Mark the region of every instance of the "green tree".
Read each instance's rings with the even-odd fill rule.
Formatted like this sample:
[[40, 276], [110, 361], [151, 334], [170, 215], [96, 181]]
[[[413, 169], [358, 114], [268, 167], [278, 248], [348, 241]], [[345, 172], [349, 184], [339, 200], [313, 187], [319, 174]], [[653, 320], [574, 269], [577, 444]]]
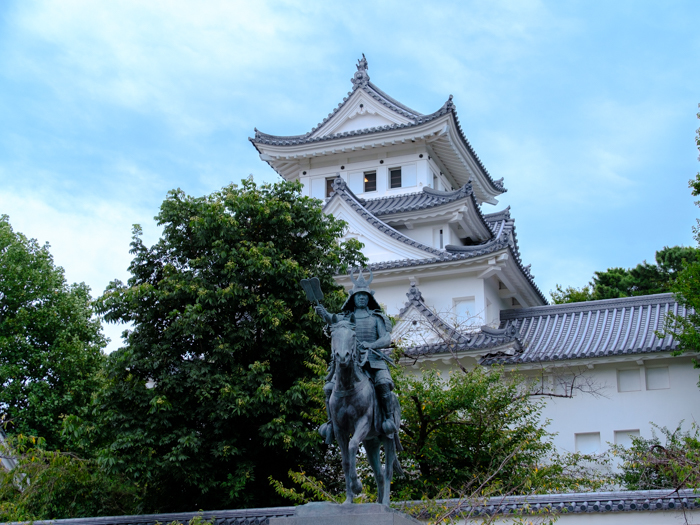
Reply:
[[[401, 439], [404, 449], [398, 457], [406, 474], [404, 478], [395, 477], [392, 486], [392, 501], [425, 500], [427, 507], [414, 507], [411, 512], [440, 513], [435, 500], [456, 497], [475, 504], [490, 496], [588, 490], [600, 488], [610, 481], [603, 470], [592, 467], [594, 458], [577, 454], [560, 455], [556, 451], [541, 415], [543, 402], [530, 396], [531, 381], [516, 373], [507, 373], [500, 367], [455, 370], [446, 378], [434, 371], [426, 371], [419, 375], [413, 375], [400, 368], [392, 371], [402, 409]], [[272, 478], [271, 483], [280, 494], [298, 503], [321, 500], [342, 502], [345, 497], [342, 473], [330, 462], [331, 468], [321, 469], [305, 468], [301, 471], [290, 470], [291, 486]], [[362, 477], [365, 492], [358, 501], [376, 501], [375, 486], [371, 471], [364, 457], [358, 457], [358, 474]], [[331, 447], [327, 459], [334, 460], [339, 455], [337, 447]]]
[[[696, 260], [679, 273], [678, 277], [673, 284], [672, 289], [679, 303], [685, 307], [684, 315], [676, 315], [670, 314], [666, 316], [665, 333], [674, 336], [678, 342], [678, 353], [687, 352], [696, 352], [700, 347], [700, 261]], [[700, 172], [689, 182], [691, 193], [695, 197], [700, 196]], [[700, 245], [700, 219], [696, 219], [697, 223], [693, 228], [696, 240]], [[700, 127], [696, 132], [696, 145], [700, 153]], [[700, 368], [700, 364], [696, 359], [695, 366]], [[695, 201], [696, 205], [700, 206], [700, 201]], [[700, 120], [700, 112], [697, 115]]]
[[72, 453], [46, 450], [44, 440], [19, 434], [11, 438], [7, 444], [0, 444], [0, 454], [13, 456], [17, 464], [11, 471], [0, 468], [0, 522], [63, 519], [67, 518], [134, 514], [141, 512], [142, 490], [121, 477], [106, 474], [94, 460], [83, 459]]
[[91, 418], [74, 427], [88, 445], [100, 447], [100, 463], [141, 483], [147, 489], [148, 510], [156, 511], [282, 504], [269, 483], [267, 477], [283, 478], [288, 471], [317, 454], [321, 439], [312, 420], [320, 409], [319, 385], [325, 368], [327, 338], [298, 282], [315, 274], [321, 281], [329, 307], [337, 308], [344, 295], [332, 276], [364, 260], [357, 240], [341, 241], [345, 223], [323, 214], [319, 201], [301, 195], [301, 184], [284, 182], [260, 186], [245, 180], [241, 188], [233, 185], [207, 196], [196, 198], [171, 190], [156, 219], [163, 228], [162, 238], [150, 248], [142, 244], [139, 227], [135, 227], [129, 283], [112, 282], [98, 304], [107, 321], [134, 324], [126, 334], [126, 346], [108, 356], [106, 386], [94, 403]]
[[644, 295], [671, 292], [681, 272], [689, 265], [700, 261], [700, 248], [675, 246], [663, 248], [655, 254], [656, 264], [651, 264], [645, 261], [633, 268], [627, 269], [618, 267], [595, 273], [590, 283], [579, 289], [572, 287], [564, 288], [560, 285], [556, 285], [556, 289], [550, 293], [553, 302], [557, 304]]
[[550, 295], [554, 304], [558, 304], [580, 302], [594, 300], [593, 298], [592, 285], [586, 285], [579, 289], [571, 286], [565, 288], [558, 283], [554, 291], [550, 291]]
[[0, 414], [4, 418], [8, 432], [45, 436], [49, 449], [65, 446], [65, 438], [61, 436], [62, 420], [66, 415], [77, 413], [88, 401], [98, 385], [97, 372], [104, 361], [103, 349], [106, 344], [99, 320], [94, 317], [88, 288], [84, 283], [67, 285], [62, 268], [55, 266], [48, 245], [40, 246], [37, 242], [13, 230], [7, 216], [3, 215], [0, 220]]
[[683, 431], [681, 424], [673, 431], [667, 428], [655, 426], [663, 438], [663, 442], [654, 429], [650, 438], [638, 437], [633, 439], [632, 445], [628, 447], [613, 445], [611, 450], [612, 454], [621, 460], [619, 471], [615, 475], [615, 482], [629, 490], [639, 490], [697, 488], [700, 483], [700, 429], [694, 423], [689, 431]]
[[464, 494], [483, 484], [489, 494], [548, 492], [598, 486], [604, 482], [580, 468], [578, 456], [558, 456], [546, 428], [547, 422], [541, 420], [542, 401], [536, 401], [528, 395], [528, 383], [525, 378], [496, 367], [487, 369], [479, 366], [469, 369], [457, 369], [444, 379], [436, 371], [426, 371], [420, 377], [398, 372], [396, 379], [397, 389], [402, 408], [402, 442], [405, 450], [400, 456], [408, 476], [394, 483], [404, 499]]

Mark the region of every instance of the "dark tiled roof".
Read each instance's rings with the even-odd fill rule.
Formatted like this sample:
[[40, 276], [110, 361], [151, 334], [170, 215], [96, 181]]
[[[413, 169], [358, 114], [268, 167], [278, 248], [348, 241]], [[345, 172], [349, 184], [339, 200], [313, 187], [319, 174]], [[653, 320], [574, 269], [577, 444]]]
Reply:
[[[360, 201], [366, 209], [378, 217], [411, 211], [415, 211], [437, 207], [470, 197], [474, 198], [472, 185], [469, 183], [454, 191], [439, 191], [425, 186], [422, 191], [413, 193], [384, 197], [373, 199], [361, 199]], [[480, 208], [475, 200], [476, 209]]]
[[[416, 127], [436, 119], [449, 113], [453, 115], [460, 139], [471, 155], [484, 175], [486, 180], [494, 190], [503, 193], [507, 191], [503, 184], [503, 179], [494, 180], [490, 175], [464, 134], [458, 119], [451, 94], [442, 107], [432, 114], [424, 115], [414, 111], [390, 97], [375, 85], [369, 81], [369, 77], [366, 75], [358, 81], [353, 80], [353, 88], [338, 106], [320, 123], [310, 131], [304, 134], [289, 136], [280, 136], [264, 133], [255, 128], [255, 136], [248, 139], [254, 144], [264, 144], [276, 146], [291, 146], [310, 143], [328, 141], [353, 136], [367, 135], [397, 129]], [[312, 136], [320, 129], [344, 106], [356, 90], [361, 90], [378, 102], [400, 115], [411, 121], [405, 124], [394, 124], [331, 134], [322, 136]]]
[[326, 208], [336, 198], [340, 198], [347, 202], [350, 206], [370, 224], [384, 233], [408, 245], [419, 249], [434, 256], [418, 259], [407, 259], [374, 263], [368, 266], [373, 270], [381, 270], [406, 267], [412, 267], [445, 262], [464, 260], [492, 253], [504, 249], [509, 250], [518, 267], [543, 303], [547, 303], [547, 300], [535, 283], [534, 277], [530, 272], [530, 266], [524, 266], [521, 261], [515, 233], [514, 220], [510, 218], [510, 214], [508, 210], [484, 216], [485, 222], [493, 233], [493, 238], [484, 243], [470, 246], [461, 246], [447, 245], [443, 251], [433, 248], [413, 240], [387, 225], [378, 218], [364, 205], [367, 201], [357, 198], [347, 186], [346, 182], [339, 176], [333, 182], [334, 193], [326, 204]]
[[288, 517], [294, 516], [296, 507], [275, 507], [266, 508], [235, 510], [226, 510], [199, 512], [191, 512], [160, 514], [121, 516], [81, 518], [38, 521], [33, 521], [33, 525], [148, 525], [167, 524], [175, 522], [187, 525], [192, 518], [200, 515], [205, 521], [213, 520], [214, 525], [268, 525], [271, 518]]
[[333, 182], [333, 188], [334, 192], [325, 206], [328, 206], [334, 199], [339, 198], [343, 200], [347, 203], [363, 218], [374, 227], [389, 236], [403, 243], [436, 256], [441, 257], [445, 255], [442, 251], [428, 246], [407, 237], [384, 223], [366, 209], [348, 187], [345, 181], [341, 177], [337, 177]]
[[[497, 497], [475, 502], [460, 500], [443, 500], [436, 502], [452, 510], [451, 517], [507, 515], [515, 513], [535, 514], [550, 508], [553, 513], [582, 514], [663, 511], [681, 511], [685, 509], [699, 509], [698, 498], [693, 489], [681, 489], [677, 491], [670, 489], [665, 490], [596, 492]], [[400, 509], [408, 512], [421, 506], [421, 502], [407, 502], [396, 504]]]
[[525, 345], [522, 355], [491, 359], [484, 364], [541, 362], [609, 356], [642, 354], [673, 351], [678, 343], [670, 335], [660, 339], [655, 333], [663, 328], [665, 316], [670, 312], [679, 315], [686, 315], [684, 307], [676, 302], [672, 293], [547, 306], [501, 311], [501, 328], [514, 328]]
[[437, 332], [443, 334], [446, 342], [441, 343], [409, 347], [403, 351], [405, 355], [411, 357], [417, 357], [425, 355], [465, 351], [501, 347], [508, 345], [515, 351], [519, 351], [520, 345], [516, 331], [510, 328], [496, 329], [486, 326], [482, 326], [479, 331], [471, 333], [462, 333], [444, 320], [427, 306], [418, 287], [413, 283], [407, 294], [408, 300], [399, 313], [399, 318], [403, 317], [411, 308], [415, 308], [425, 319], [435, 327]]

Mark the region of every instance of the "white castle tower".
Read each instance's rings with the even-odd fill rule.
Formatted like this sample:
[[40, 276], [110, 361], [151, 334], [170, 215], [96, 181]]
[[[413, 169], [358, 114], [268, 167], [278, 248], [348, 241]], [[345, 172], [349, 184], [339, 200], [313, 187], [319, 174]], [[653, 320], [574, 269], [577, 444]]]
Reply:
[[[681, 420], [692, 421], [700, 419], [700, 391], [697, 386], [698, 375], [688, 355], [672, 357], [677, 341], [657, 336], [667, 312], [684, 313], [671, 294], [667, 294], [550, 306], [521, 259], [510, 209], [496, 209], [497, 197], [506, 191], [503, 179], [493, 180], [462, 131], [451, 95], [436, 112], [424, 115], [396, 101], [370, 81], [364, 54], [351, 81], [353, 89], [319, 125], [301, 136], [274, 136], [256, 130], [251, 142], [269, 165], [286, 180], [301, 180], [305, 194], [325, 201], [324, 211], [348, 222], [346, 235], [362, 242], [374, 276], [373, 285], [388, 314], [399, 317], [393, 336], [407, 345], [408, 365], [451, 369], [458, 358], [463, 366], [505, 365], [539, 378], [541, 391], [559, 396], [549, 399], [544, 416], [551, 419], [557, 445], [564, 450], [590, 452], [604, 449], [606, 442], [628, 443], [632, 435], [651, 435], [650, 421], [674, 428]], [[339, 275], [337, 281], [350, 289], [349, 276]], [[586, 389], [599, 395], [585, 395]]]

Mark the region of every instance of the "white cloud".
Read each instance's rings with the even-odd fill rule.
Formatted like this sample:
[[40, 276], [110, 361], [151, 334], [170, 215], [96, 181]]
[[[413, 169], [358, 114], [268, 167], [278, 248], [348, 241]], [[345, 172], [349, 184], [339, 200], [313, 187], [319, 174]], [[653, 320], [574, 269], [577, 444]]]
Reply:
[[[10, 222], [15, 230], [35, 239], [41, 244], [48, 242], [56, 265], [63, 267], [68, 282], [84, 282], [90, 286], [93, 296], [100, 295], [110, 281], [114, 279], [127, 280], [131, 256], [128, 252], [131, 239], [130, 223], [142, 221], [144, 228], [144, 240], [148, 245], [156, 241], [159, 231], [145, 211], [126, 207], [119, 201], [106, 200], [91, 202], [76, 198], [71, 201], [53, 202], [44, 195], [31, 196], [0, 190], [0, 210], [10, 216]], [[119, 337], [124, 326], [105, 325], [105, 332], [112, 340], [108, 350], [113, 350], [119, 346]]]

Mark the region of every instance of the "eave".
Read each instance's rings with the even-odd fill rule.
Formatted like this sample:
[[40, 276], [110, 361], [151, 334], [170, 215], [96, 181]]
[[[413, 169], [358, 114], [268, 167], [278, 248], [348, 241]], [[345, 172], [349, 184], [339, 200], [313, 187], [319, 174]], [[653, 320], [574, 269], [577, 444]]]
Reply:
[[459, 187], [472, 181], [476, 198], [481, 202], [497, 203], [496, 197], [506, 191], [501, 180], [494, 181], [484, 167], [464, 135], [459, 125], [453, 105], [448, 105], [432, 115], [425, 116], [416, 123], [402, 124], [346, 132], [320, 137], [276, 137], [256, 132], [256, 137], [250, 139], [260, 154], [261, 159], [265, 161], [286, 180], [296, 179], [302, 166], [308, 164], [309, 159], [343, 154], [351, 164], [353, 156], [366, 155], [367, 150], [387, 148], [409, 143], [424, 144], [446, 177]]

